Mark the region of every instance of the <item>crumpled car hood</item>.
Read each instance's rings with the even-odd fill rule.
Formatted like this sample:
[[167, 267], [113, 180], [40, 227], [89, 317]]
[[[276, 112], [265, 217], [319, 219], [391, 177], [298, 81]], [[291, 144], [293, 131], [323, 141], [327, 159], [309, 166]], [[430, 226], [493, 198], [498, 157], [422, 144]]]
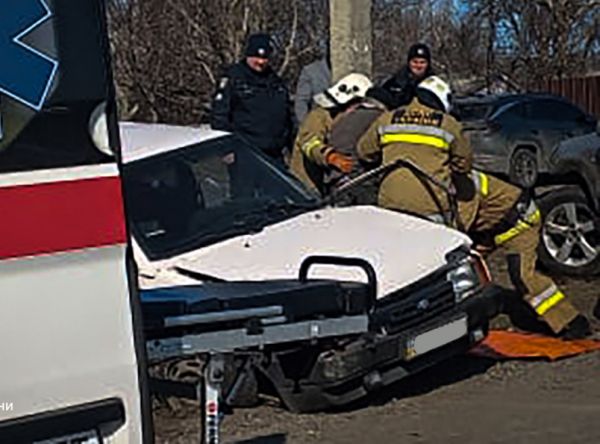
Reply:
[[[408, 215], [369, 206], [342, 208], [329, 208], [309, 212], [267, 227], [258, 233], [235, 237], [162, 262], [147, 265], [162, 268], [169, 268], [176, 266], [199, 273], [227, 280], [256, 280], [297, 278], [302, 260], [313, 255], [322, 255], [361, 258], [369, 261], [376, 271], [378, 282], [378, 297], [382, 297], [423, 277], [446, 263], [445, 254], [459, 247], [472, 244], [467, 236], [455, 230]], [[312, 268], [309, 277], [359, 281], [367, 281], [364, 272], [358, 269], [326, 265], [319, 265]], [[188, 280], [169, 272], [171, 277], [189, 285]], [[145, 281], [144, 286], [148, 286], [151, 282]]]

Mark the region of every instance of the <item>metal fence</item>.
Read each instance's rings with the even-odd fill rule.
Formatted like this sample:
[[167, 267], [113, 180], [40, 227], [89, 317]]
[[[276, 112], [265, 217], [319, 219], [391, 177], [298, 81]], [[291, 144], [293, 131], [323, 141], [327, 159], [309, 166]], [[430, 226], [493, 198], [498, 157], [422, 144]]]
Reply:
[[534, 87], [534, 91], [547, 92], [562, 96], [569, 100], [596, 117], [600, 119], [600, 75], [587, 77], [560, 79], [552, 79], [541, 82]]

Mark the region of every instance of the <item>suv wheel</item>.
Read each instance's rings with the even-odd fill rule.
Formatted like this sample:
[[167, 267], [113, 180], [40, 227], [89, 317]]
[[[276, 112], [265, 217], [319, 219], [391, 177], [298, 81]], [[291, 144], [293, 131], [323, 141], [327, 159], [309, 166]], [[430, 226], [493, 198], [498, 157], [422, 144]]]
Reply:
[[538, 251], [540, 261], [548, 270], [559, 273], [576, 276], [583, 276], [600, 272], [600, 228], [597, 217], [589, 204], [585, 194], [578, 188], [564, 188], [557, 191], [551, 192], [540, 199], [539, 203], [543, 218], [543, 224], [541, 232], [541, 240]]
[[524, 188], [531, 188], [536, 184], [538, 177], [538, 168], [537, 157], [534, 151], [526, 148], [520, 148], [515, 151], [511, 157], [509, 173], [509, 180], [513, 183]]

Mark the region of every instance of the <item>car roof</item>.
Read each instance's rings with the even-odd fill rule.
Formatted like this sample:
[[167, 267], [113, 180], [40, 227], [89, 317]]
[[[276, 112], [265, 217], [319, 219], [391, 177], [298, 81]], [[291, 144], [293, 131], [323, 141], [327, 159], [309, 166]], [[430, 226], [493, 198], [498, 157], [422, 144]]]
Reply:
[[207, 125], [199, 127], [182, 126], [166, 124], [155, 123], [119, 122], [122, 151], [122, 158], [124, 163], [128, 163], [202, 142], [218, 138], [231, 133], [221, 131], [213, 130]]
[[564, 102], [568, 102], [568, 100], [560, 96], [548, 93], [539, 92], [541, 93], [513, 93], [491, 94], [487, 94], [464, 96], [459, 96], [455, 98], [456, 103], [460, 105], [469, 105], [473, 104], [490, 105], [497, 105], [524, 100], [534, 100], [547, 99]]

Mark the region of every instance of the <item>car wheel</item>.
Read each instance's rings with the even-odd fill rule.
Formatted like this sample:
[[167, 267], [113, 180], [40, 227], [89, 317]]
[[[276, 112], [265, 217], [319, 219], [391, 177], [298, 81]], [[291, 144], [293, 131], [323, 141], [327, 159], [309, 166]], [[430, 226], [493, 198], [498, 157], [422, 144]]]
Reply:
[[509, 180], [513, 183], [524, 188], [531, 188], [536, 184], [538, 177], [538, 169], [537, 158], [535, 152], [524, 148], [522, 148], [515, 151], [511, 159], [509, 173]]
[[551, 271], [566, 275], [581, 276], [598, 273], [600, 269], [600, 228], [597, 217], [589, 204], [585, 195], [579, 188], [565, 188], [551, 193], [540, 199], [539, 204], [543, 219], [540, 244], [538, 252], [540, 261], [544, 267]]

